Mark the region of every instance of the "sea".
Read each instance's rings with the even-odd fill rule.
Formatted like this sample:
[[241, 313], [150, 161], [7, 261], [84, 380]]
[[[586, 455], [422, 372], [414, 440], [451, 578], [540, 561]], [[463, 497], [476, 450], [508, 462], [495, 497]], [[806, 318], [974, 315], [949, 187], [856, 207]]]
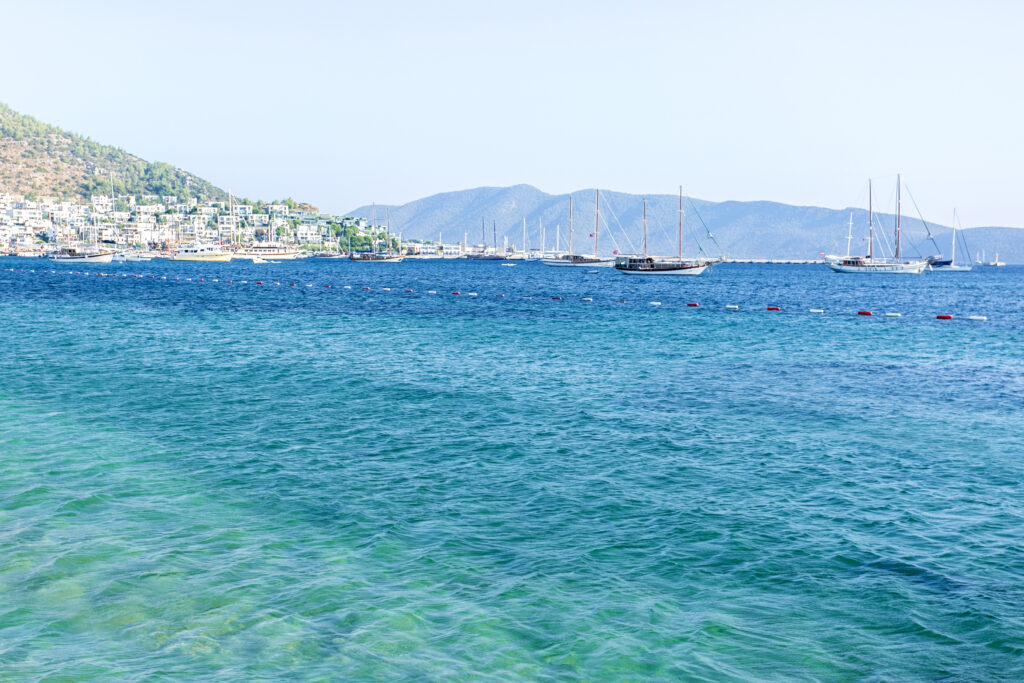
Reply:
[[412, 261], [373, 265], [324, 258], [270, 264], [150, 262], [94, 266], [5, 257], [0, 275], [0, 677], [5, 680], [852, 680], [1021, 680], [1024, 664], [1024, 266], [917, 275], [839, 275], [820, 265], [722, 264], [700, 277], [637, 279], [606, 269], [549, 268], [534, 262]]

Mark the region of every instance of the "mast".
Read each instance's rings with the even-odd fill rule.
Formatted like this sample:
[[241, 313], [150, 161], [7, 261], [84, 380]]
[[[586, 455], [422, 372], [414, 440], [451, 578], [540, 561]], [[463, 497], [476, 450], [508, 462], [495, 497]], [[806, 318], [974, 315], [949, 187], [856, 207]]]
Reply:
[[546, 236], [543, 225], [542, 218], [538, 218], [541, 241], [541, 253], [543, 259], [546, 253]]
[[571, 255], [573, 252], [572, 246], [573, 234], [573, 206], [572, 197], [570, 194], [569, 201], [569, 238], [568, 251]]
[[850, 213], [849, 222], [848, 234], [847, 243], [848, 241], [846, 257], [848, 258], [850, 256], [852, 235], [853, 212]]
[[897, 176], [897, 204], [896, 227], [895, 236], [896, 240], [895, 259], [898, 264], [900, 261], [900, 254], [901, 250], [900, 237], [901, 207], [901, 178], [899, 174]]
[[386, 247], [385, 251], [390, 252], [390, 211], [389, 207], [386, 207]]
[[526, 219], [524, 215], [523, 222], [523, 242], [522, 247], [524, 260], [527, 255], [527, 234]]
[[492, 219], [492, 248], [496, 256], [498, 254], [496, 244], [496, 221]]
[[598, 258], [598, 245], [599, 223], [599, 190], [595, 190], [595, 229], [594, 238], [595, 258]]
[[376, 223], [375, 202], [373, 202], [372, 205], [371, 233], [371, 251], [376, 252], [377, 250], [377, 238]]
[[482, 239], [481, 243], [483, 248], [483, 252], [486, 253], [486, 245], [485, 224], [485, 220], [482, 216], [481, 221], [481, 231]]
[[951, 266], [955, 266], [956, 239], [957, 217], [957, 211], [954, 207], [954, 219], [952, 227], [952, 252], [950, 264]]
[[872, 189], [872, 182], [869, 178], [869, 250], [868, 259], [873, 261], [873, 211], [872, 200], [873, 196]]
[[679, 203], [679, 214], [678, 237], [678, 257], [680, 264], [683, 262], [682, 251], [682, 234], [683, 212], [683, 205], [682, 186], [680, 186]]
[[646, 260], [647, 257], [647, 229], [646, 206], [646, 197], [643, 200], [643, 255]]

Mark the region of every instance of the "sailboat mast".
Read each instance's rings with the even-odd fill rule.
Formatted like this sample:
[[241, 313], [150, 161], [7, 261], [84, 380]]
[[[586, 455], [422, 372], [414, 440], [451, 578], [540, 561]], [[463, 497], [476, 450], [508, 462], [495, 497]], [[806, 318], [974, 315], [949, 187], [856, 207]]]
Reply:
[[595, 258], [599, 257], [598, 256], [598, 245], [599, 223], [599, 190], [595, 190], [595, 234], [594, 232], [595, 241], [594, 245], [595, 249]]
[[873, 259], [873, 207], [872, 203], [873, 199], [872, 182], [869, 178], [869, 252], [868, 256], [869, 260]]
[[897, 176], [897, 204], [896, 227], [896, 247], [895, 254], [896, 262], [899, 263], [901, 254], [900, 233], [901, 211], [901, 178], [899, 174]]
[[644, 197], [643, 202], [643, 255], [646, 260], [647, 257], [647, 229], [646, 206], [646, 200]]
[[570, 194], [569, 201], [569, 237], [568, 250], [571, 255], [573, 252], [572, 246], [573, 234], [573, 206], [572, 197]]
[[375, 201], [372, 204], [371, 229], [371, 251], [376, 252], [377, 250], [377, 237], [376, 224]]
[[852, 234], [853, 212], [850, 213], [849, 222], [848, 234], [847, 243], [848, 241], [846, 257], [848, 258], [850, 255], [852, 238]]
[[951, 266], [955, 265], [956, 239], [957, 219], [957, 211], [954, 207], [954, 219], [952, 229], [952, 252], [950, 264]]
[[524, 258], [526, 258], [527, 252], [527, 232], [526, 219], [524, 215], [523, 222], [523, 241], [522, 245], [523, 253]]
[[678, 258], [681, 264], [683, 260], [682, 253], [682, 234], [683, 212], [683, 205], [682, 186], [680, 186], [679, 201], [679, 213], [678, 236]]
[[497, 255], [496, 240], [496, 221], [492, 220], [492, 247], [495, 254]]

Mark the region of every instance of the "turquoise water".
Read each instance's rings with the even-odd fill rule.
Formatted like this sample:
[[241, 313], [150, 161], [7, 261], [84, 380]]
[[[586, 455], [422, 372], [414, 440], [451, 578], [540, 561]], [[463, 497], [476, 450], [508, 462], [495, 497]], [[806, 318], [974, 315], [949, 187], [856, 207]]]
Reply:
[[277, 265], [148, 263], [103, 266], [108, 277], [44, 270], [42, 261], [0, 259], [0, 316], [0, 678], [139, 679], [153, 677], [391, 679], [1020, 679], [1024, 674], [1024, 350], [1024, 268], [904, 277], [837, 276], [820, 267], [727, 265], [693, 281], [657, 282], [525, 264], [410, 262], [388, 266], [312, 260]]

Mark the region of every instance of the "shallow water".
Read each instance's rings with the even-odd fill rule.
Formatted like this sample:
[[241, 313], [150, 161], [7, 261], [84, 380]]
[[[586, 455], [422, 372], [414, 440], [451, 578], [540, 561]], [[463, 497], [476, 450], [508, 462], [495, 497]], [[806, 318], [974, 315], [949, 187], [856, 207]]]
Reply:
[[486, 262], [367, 264], [316, 260], [266, 265], [151, 262], [59, 271], [42, 261], [0, 258], [0, 499], [0, 677], [148, 678], [152, 676], [477, 679], [802, 678], [1020, 678], [1024, 673], [1024, 494], [1024, 267], [908, 276], [841, 276], [822, 267], [723, 265], [703, 277], [651, 281], [526, 263], [509, 268]]

